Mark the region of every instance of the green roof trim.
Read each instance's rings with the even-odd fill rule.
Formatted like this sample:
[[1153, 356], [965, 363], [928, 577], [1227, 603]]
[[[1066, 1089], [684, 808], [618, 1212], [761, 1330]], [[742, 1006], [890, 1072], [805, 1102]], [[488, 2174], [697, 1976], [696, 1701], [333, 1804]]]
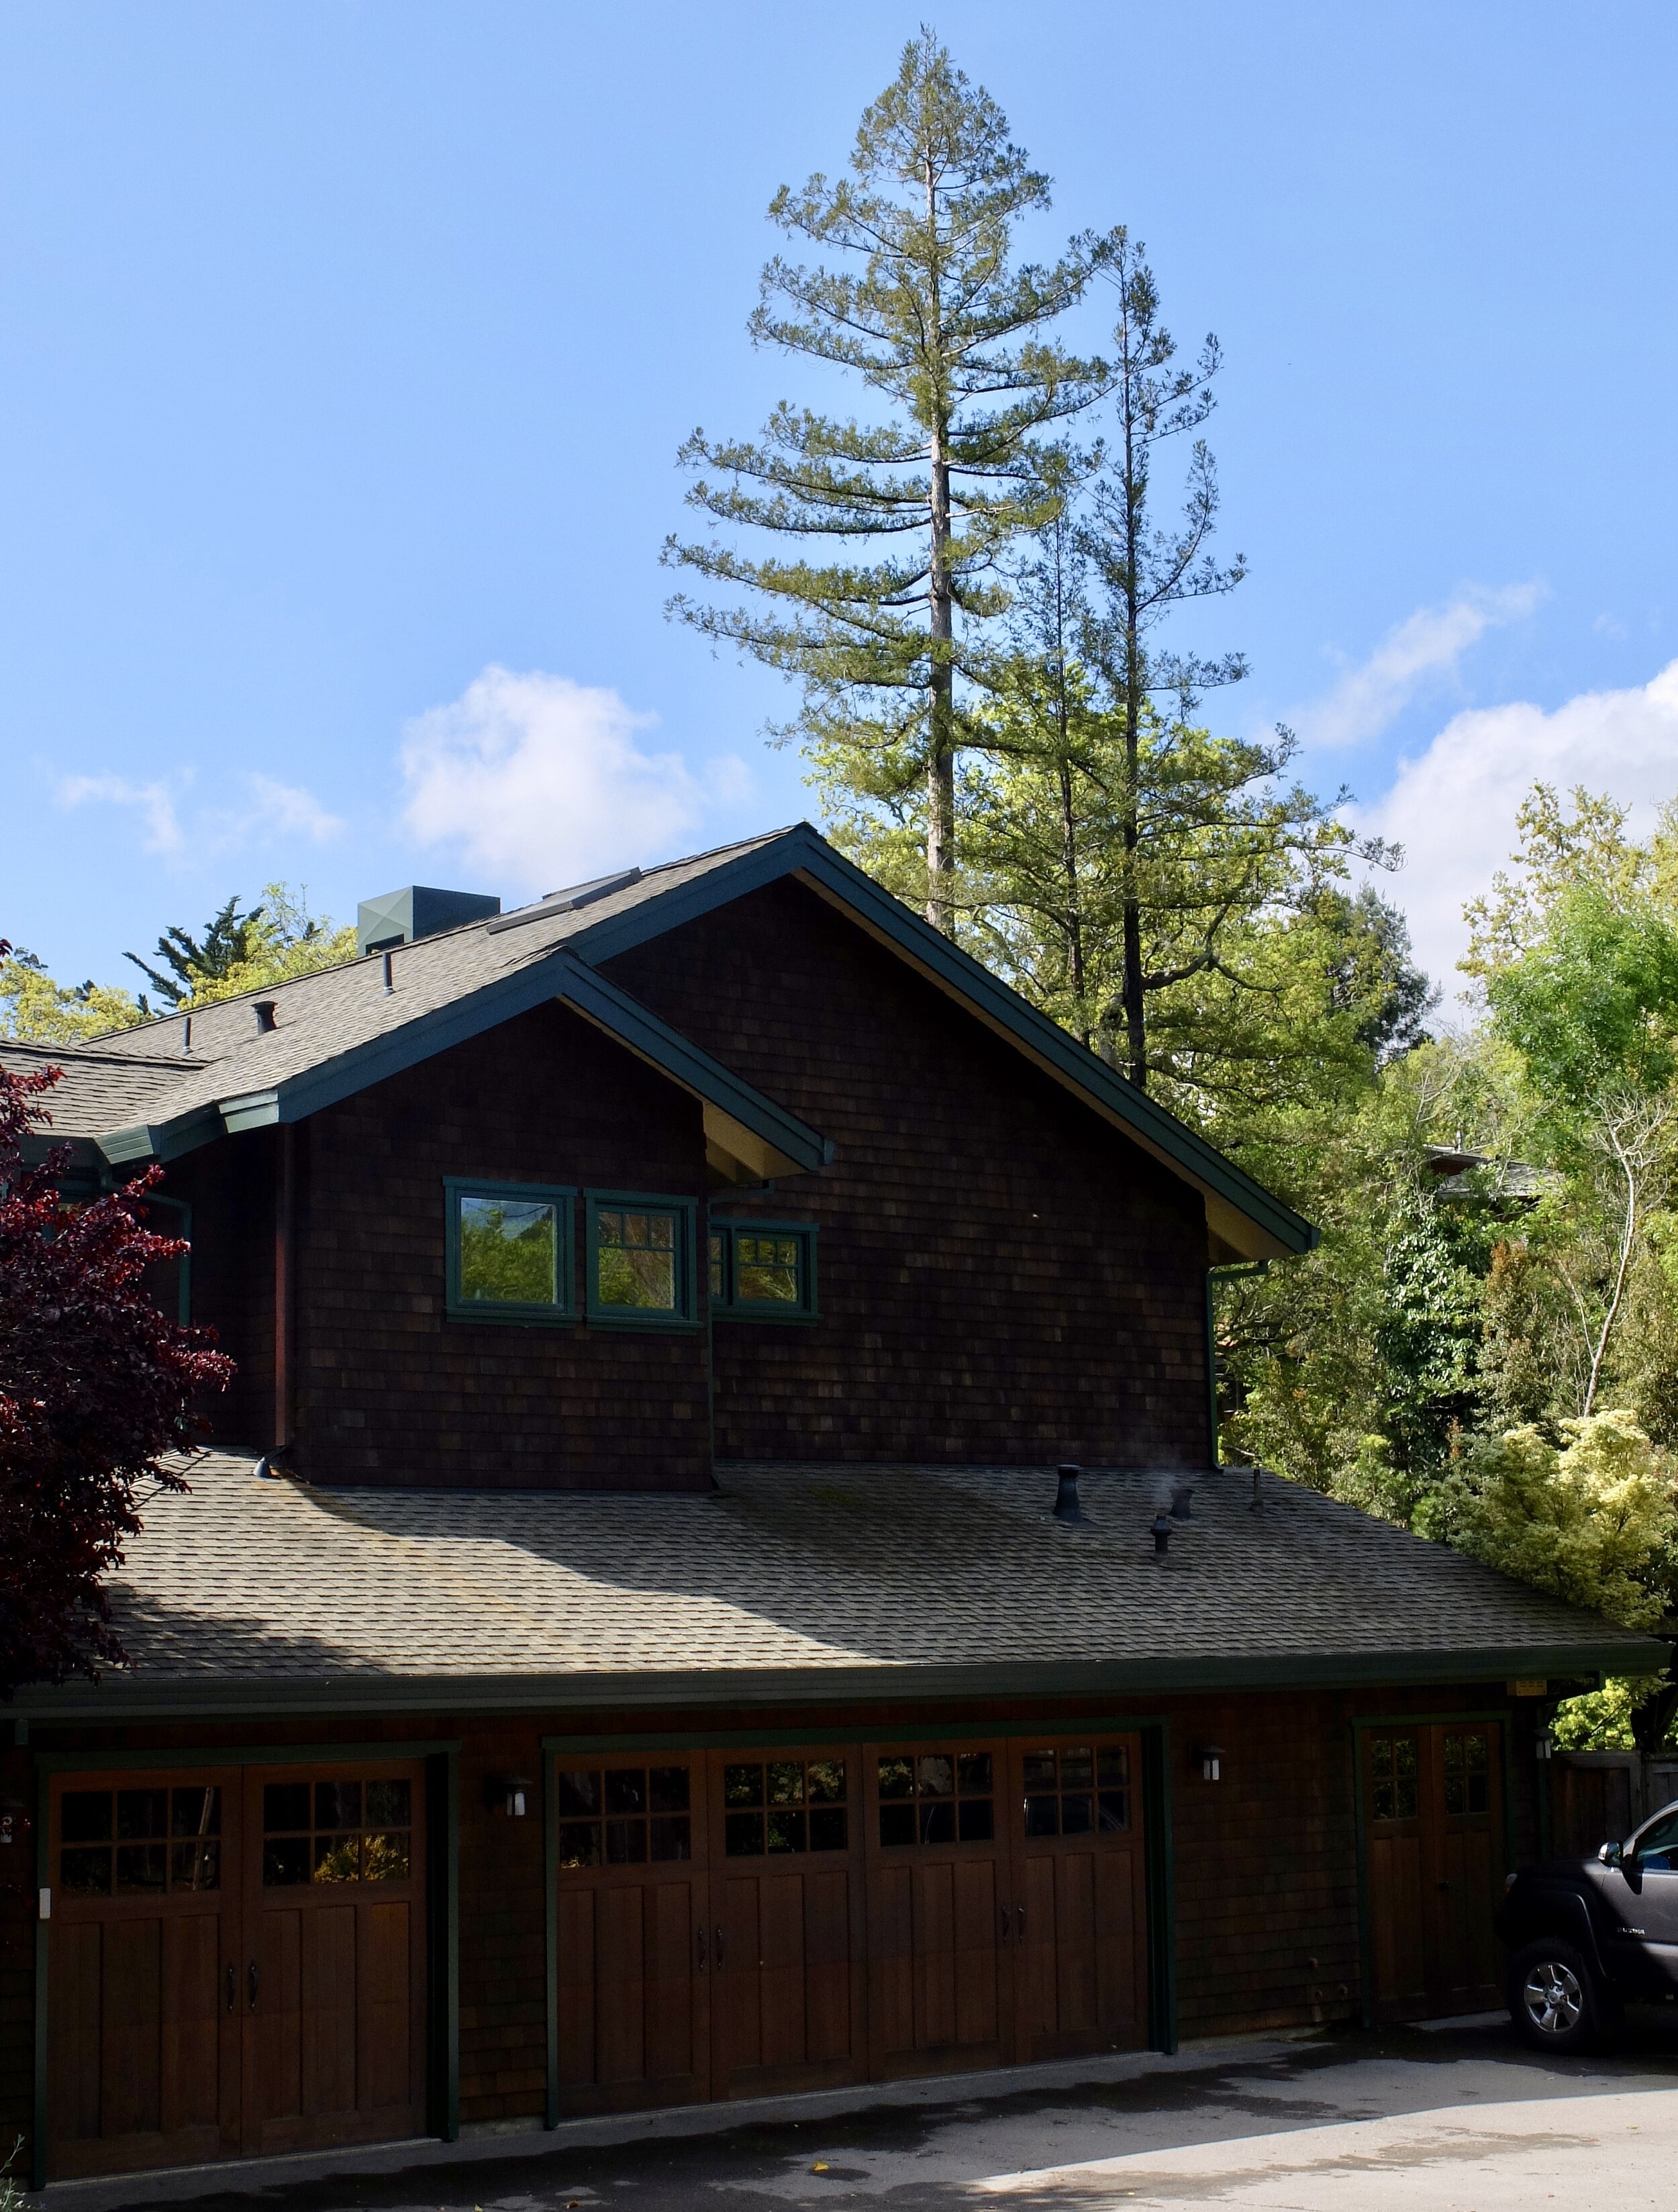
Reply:
[[698, 877], [592, 926], [570, 941], [591, 963], [603, 962], [788, 875], [802, 876], [847, 908], [1102, 1112], [1128, 1127], [1144, 1146], [1256, 1227], [1268, 1248], [1249, 1257], [1308, 1252], [1321, 1240], [1318, 1231], [1176, 1116], [1126, 1081], [1097, 1056], [839, 854], [809, 823], [802, 823]]

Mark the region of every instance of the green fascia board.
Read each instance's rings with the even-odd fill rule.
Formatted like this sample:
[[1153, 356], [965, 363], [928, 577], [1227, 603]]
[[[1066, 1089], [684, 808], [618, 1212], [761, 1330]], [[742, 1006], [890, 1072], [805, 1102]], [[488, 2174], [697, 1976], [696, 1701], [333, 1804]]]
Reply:
[[799, 823], [737, 859], [596, 923], [570, 942], [592, 963], [607, 960], [791, 873], [808, 874], [1039, 1059], [1048, 1062], [1073, 1085], [1228, 1201], [1292, 1253], [1308, 1252], [1320, 1242], [1320, 1232], [1181, 1121], [1108, 1067], [1098, 1057], [838, 853], [809, 823]]
[[15, 1695], [15, 1712], [37, 1725], [146, 1719], [207, 1719], [241, 1713], [363, 1712], [477, 1715], [533, 1711], [829, 1705], [864, 1701], [1140, 1696], [1416, 1685], [1647, 1674], [1663, 1668], [1670, 1656], [1666, 1644], [1628, 1637], [1572, 1644], [1416, 1650], [1306, 1651], [1262, 1656], [1155, 1656], [1129, 1661], [999, 1663], [970, 1667], [909, 1664], [806, 1668], [674, 1670], [553, 1675], [354, 1674], [331, 1677], [195, 1678], [151, 1682], [132, 1674]]
[[718, 1107], [803, 1168], [818, 1168], [833, 1157], [828, 1140], [731, 1073], [562, 946], [525, 969], [264, 1090], [238, 1094], [167, 1122], [118, 1132], [100, 1142], [112, 1162], [173, 1158], [222, 1134], [297, 1121], [555, 999], [564, 1000], [679, 1084]]

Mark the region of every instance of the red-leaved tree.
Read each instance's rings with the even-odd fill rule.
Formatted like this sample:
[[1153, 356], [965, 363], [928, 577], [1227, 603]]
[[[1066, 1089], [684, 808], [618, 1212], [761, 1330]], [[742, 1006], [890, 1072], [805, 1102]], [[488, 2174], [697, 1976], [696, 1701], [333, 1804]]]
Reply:
[[69, 1154], [55, 1150], [40, 1166], [24, 1164], [23, 1139], [51, 1116], [40, 1102], [59, 1071], [21, 1076], [0, 1068], [0, 1698], [27, 1682], [55, 1682], [124, 1659], [100, 1581], [121, 1562], [123, 1540], [140, 1528], [136, 1494], [143, 1485], [177, 1492], [188, 1486], [160, 1457], [190, 1448], [204, 1425], [193, 1408], [197, 1393], [227, 1387], [234, 1363], [213, 1350], [213, 1331], [174, 1326], [149, 1294], [143, 1277], [149, 1265], [184, 1254], [185, 1244], [144, 1227], [143, 1196], [161, 1174], [155, 1167], [120, 1191], [78, 1206], [63, 1203], [56, 1185]]

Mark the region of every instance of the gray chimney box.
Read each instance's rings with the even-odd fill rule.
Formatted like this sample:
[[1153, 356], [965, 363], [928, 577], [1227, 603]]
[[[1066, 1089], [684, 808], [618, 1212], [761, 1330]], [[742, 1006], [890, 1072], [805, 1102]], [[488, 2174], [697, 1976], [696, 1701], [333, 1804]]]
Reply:
[[476, 921], [482, 921], [501, 914], [501, 900], [496, 896], [429, 887], [410, 886], [359, 904], [357, 921], [357, 949], [360, 955], [413, 941]]

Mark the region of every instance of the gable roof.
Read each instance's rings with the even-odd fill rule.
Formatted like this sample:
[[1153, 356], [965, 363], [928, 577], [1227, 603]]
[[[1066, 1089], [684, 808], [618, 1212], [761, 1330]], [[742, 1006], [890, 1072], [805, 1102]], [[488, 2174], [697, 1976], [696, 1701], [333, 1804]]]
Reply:
[[[562, 1000], [702, 1099], [714, 1158], [751, 1178], [818, 1166], [831, 1154], [824, 1139], [599, 975], [597, 964], [781, 878], [802, 882], [1201, 1194], [1215, 1245], [1226, 1256], [1259, 1260], [1308, 1250], [1318, 1241], [1313, 1226], [835, 850], [809, 823], [800, 823], [680, 861], [591, 884], [586, 902], [575, 890], [398, 947], [391, 957], [393, 988], [385, 990], [383, 960], [371, 957], [50, 1054], [67, 1072], [92, 1055], [135, 1069], [131, 1089], [63, 1091], [53, 1100], [55, 1132], [93, 1137], [112, 1164], [176, 1155], [225, 1132], [296, 1120], [551, 998]], [[257, 997], [274, 1002], [275, 1028], [259, 1031], [252, 1007]], [[0, 1061], [20, 1048], [0, 1042]]]
[[1663, 1663], [1665, 1647], [1298, 1485], [1266, 1476], [1258, 1513], [1245, 1469], [1202, 1471], [1164, 1565], [1153, 1555], [1151, 1518], [1184, 1475], [1088, 1469], [1081, 1527], [1055, 1522], [1049, 1468], [724, 1465], [714, 1494], [319, 1489], [258, 1477], [250, 1461], [210, 1452], [186, 1467], [191, 1493], [155, 1497], [106, 1589], [131, 1665], [95, 1683], [21, 1689], [17, 1711], [44, 1718], [235, 1711], [447, 1711], [815, 1704], [884, 1698], [1153, 1694], [1165, 1691], [1584, 1677], [1644, 1672]]

